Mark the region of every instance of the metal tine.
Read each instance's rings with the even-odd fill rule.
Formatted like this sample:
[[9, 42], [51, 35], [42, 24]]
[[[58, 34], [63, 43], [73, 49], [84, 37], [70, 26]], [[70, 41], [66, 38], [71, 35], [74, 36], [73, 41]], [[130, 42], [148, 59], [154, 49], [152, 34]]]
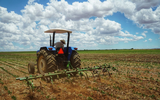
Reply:
[[90, 67], [88, 66], [89, 71], [92, 71], [92, 67]]
[[92, 72], [92, 77], [94, 77], [94, 74], [92, 70], [91, 74]]
[[100, 82], [101, 80], [100, 73], [98, 71], [98, 75]]
[[118, 73], [120, 76], [120, 72], [114, 67], [112, 67], [112, 70], [118, 72]]
[[50, 76], [51, 82], [52, 91], [54, 92], [54, 90], [53, 85], [54, 85], [53, 81], [52, 76]]
[[40, 90], [42, 90], [42, 84], [40, 80]]
[[57, 75], [58, 80], [59, 79], [59, 75]]
[[102, 69], [102, 70], [103, 76], [106, 71], [107, 73], [107, 71], [106, 67]]
[[94, 69], [93, 72], [95, 74], [99, 73], [98, 72], [97, 69]]
[[[99, 73], [97, 69], [96, 70], [94, 65], [93, 75], [94, 74], [98, 74], [99, 78], [100, 77]], [[100, 78], [99, 79], [100, 81]]]
[[87, 78], [89, 81], [89, 78], [87, 72], [85, 72]]
[[94, 77], [93, 70], [92, 72], [93, 68], [88, 66], [89, 70], [90, 72], [91, 70], [92, 76], [93, 77]]
[[112, 68], [111, 67], [109, 63], [108, 68]]
[[81, 77], [82, 80], [83, 73], [81, 72], [79, 72], [79, 74]]
[[75, 75], [73, 73], [69, 73], [73, 76]]
[[70, 79], [70, 74], [67, 74], [67, 78]]
[[110, 74], [109, 69], [107, 69], [107, 71], [109, 75], [110, 78], [111, 76], [111, 72]]
[[[85, 71], [84, 73], [87, 75], [83, 75], [85, 78], [86, 79], [88, 79], [88, 76]], [[83, 73], [82, 72], [82, 74], [83, 74]]]

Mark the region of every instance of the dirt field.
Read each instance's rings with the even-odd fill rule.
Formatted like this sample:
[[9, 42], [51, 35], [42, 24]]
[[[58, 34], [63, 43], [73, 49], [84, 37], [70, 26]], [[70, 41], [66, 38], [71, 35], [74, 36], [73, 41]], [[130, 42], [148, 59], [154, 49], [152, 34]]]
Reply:
[[19, 77], [29, 76], [27, 66], [28, 62], [36, 62], [36, 53], [0, 53], [0, 100], [113, 100], [117, 99], [122, 100], [127, 99], [125, 100], [135, 99], [133, 100], [144, 99], [149, 100], [151, 99], [160, 100], [160, 54], [148, 54], [150, 53], [144, 54], [105, 54], [86, 54], [80, 53], [82, 63], [81, 67], [89, 67], [87, 66], [93, 67], [93, 66], [106, 64], [116, 68], [120, 72], [115, 72], [110, 69], [110, 73], [112, 73], [111, 77], [106, 73], [108, 75], [99, 77], [95, 77], [90, 76], [88, 81], [84, 76], [81, 80], [81, 77], [74, 77], [70, 79], [66, 77], [59, 79], [55, 79], [53, 86], [51, 83], [47, 83], [41, 79], [33, 80], [33, 84], [35, 85], [35, 91], [31, 92], [25, 81], [19, 81], [15, 78]]

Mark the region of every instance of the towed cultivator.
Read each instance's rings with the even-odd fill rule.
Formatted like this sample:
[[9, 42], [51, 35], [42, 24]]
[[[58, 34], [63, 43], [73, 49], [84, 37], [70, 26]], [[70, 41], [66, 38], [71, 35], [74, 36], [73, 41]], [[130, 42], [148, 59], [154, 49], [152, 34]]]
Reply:
[[[23, 80], [27, 81], [27, 85], [29, 86], [32, 91], [34, 91], [34, 88], [33, 79], [41, 78], [48, 82], [49, 83], [50, 81], [53, 85], [53, 81], [55, 77], [58, 78], [60, 78], [61, 75], [65, 75], [69, 80], [71, 76], [76, 76], [77, 73], [82, 79], [82, 76], [86, 77], [85, 78], [89, 80], [89, 76], [90, 77], [87, 73], [87, 71], [90, 71], [92, 73], [92, 77], [98, 76], [99, 78], [99, 80], [102, 75], [106, 75], [105, 73], [107, 72], [109, 76], [111, 76], [111, 72], [110, 74], [109, 69], [112, 69], [114, 71], [118, 71], [115, 67], [111, 67], [109, 64], [108, 66], [105, 64], [101, 66], [97, 66], [84, 68], [79, 69], [81, 68], [73, 69], [67, 69], [59, 71], [51, 72], [38, 75], [32, 75], [24, 77], [18, 78], [16, 78], [16, 80], [25, 81]], [[104, 74], [100, 75], [101, 71]], [[28, 81], [31, 80], [33, 81]]]
[[[53, 39], [51, 44], [51, 35], [50, 38], [50, 46], [42, 47], [37, 51], [37, 72], [41, 74], [39, 75], [31, 75], [27, 77], [17, 78], [15, 79], [20, 80], [26, 80], [28, 85], [33, 92], [34, 90], [33, 79], [41, 78], [48, 82], [51, 82], [53, 85], [53, 81], [56, 77], [58, 78], [62, 76], [64, 76], [68, 77], [69, 80], [71, 76], [76, 76], [76, 74], [79, 74], [81, 77], [81, 79], [83, 75], [87, 79], [89, 79], [89, 74], [88, 76], [87, 71], [91, 71], [93, 78], [95, 75], [93, 74], [97, 74], [100, 80], [100, 72], [102, 72], [104, 76], [105, 71], [106, 73], [107, 71], [109, 75], [111, 75], [109, 72], [109, 68], [112, 68], [113, 71], [117, 70], [115, 68], [110, 66], [106, 66], [106, 64], [99, 66], [83, 68], [79, 67], [81, 66], [81, 62], [80, 57], [77, 51], [75, 51], [79, 48], [75, 47], [70, 47], [69, 44], [70, 35], [72, 32], [72, 31], [60, 29], [51, 29], [44, 32], [47, 33], [53, 33]], [[67, 46], [68, 47], [54, 47], [55, 33], [61, 34], [64, 33], [68, 33]], [[30, 74], [34, 74], [35, 72], [35, 64], [33, 63], [29, 63], [28, 66], [28, 70]], [[30, 81], [28, 80], [32, 80], [32, 82]], [[64, 43], [65, 45], [65, 42]], [[102, 71], [99, 71], [100, 70]]]

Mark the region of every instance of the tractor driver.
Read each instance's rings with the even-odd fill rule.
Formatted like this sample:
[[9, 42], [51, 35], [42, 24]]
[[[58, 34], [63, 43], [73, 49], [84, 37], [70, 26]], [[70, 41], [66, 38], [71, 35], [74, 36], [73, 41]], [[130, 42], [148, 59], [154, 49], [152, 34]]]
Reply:
[[53, 45], [57, 46], [54, 48], [58, 49], [56, 48], [63, 48], [64, 49], [65, 40], [60, 40], [60, 42], [57, 42]]

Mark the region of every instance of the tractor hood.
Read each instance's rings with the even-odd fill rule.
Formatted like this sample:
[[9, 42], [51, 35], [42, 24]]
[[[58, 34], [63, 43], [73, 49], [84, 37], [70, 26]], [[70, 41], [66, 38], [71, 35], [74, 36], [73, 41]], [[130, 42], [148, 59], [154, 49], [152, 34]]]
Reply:
[[69, 33], [67, 32], [72, 33], [72, 31], [61, 29], [51, 29], [43, 32], [48, 33], [55, 33], [53, 32], [58, 33]]

